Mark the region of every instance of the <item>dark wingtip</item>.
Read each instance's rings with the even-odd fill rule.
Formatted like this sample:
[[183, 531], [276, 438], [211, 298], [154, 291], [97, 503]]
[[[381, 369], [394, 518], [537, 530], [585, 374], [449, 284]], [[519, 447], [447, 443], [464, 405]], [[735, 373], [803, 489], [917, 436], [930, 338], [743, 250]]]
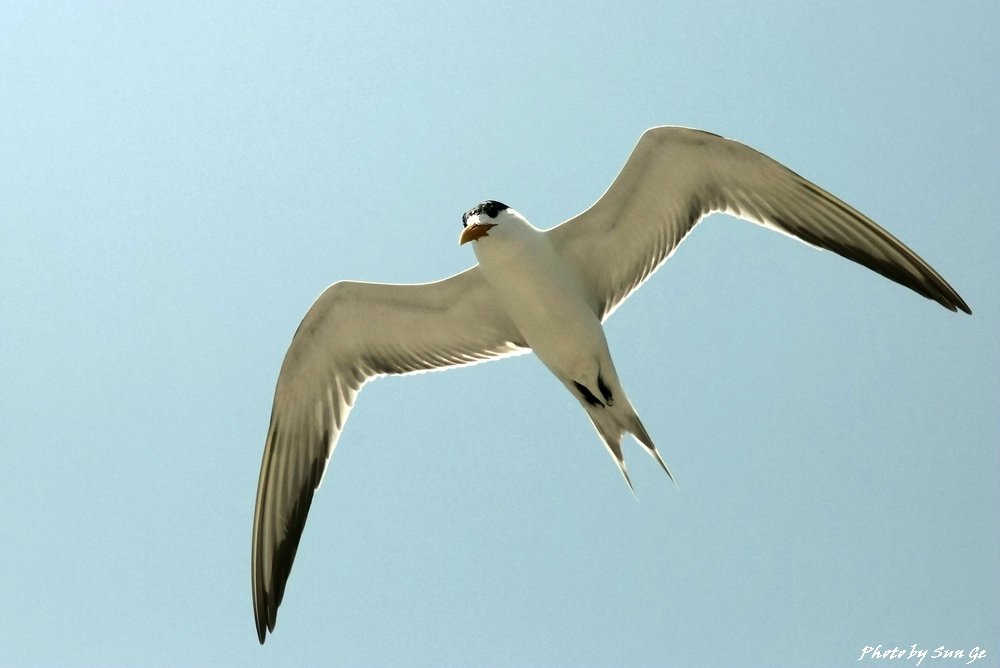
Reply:
[[945, 283], [944, 285], [948, 290], [936, 296], [925, 295], [937, 302], [952, 312], [956, 312], [960, 311], [970, 315], [972, 314], [971, 308], [967, 304], [952, 288]]
[[[261, 537], [254, 547], [257, 551], [253, 564], [255, 621], [260, 645], [264, 644], [267, 632], [274, 633], [277, 611], [282, 602], [283, 596], [315, 491], [322, 477], [332, 446], [331, 430], [327, 427], [320, 437], [321, 443], [319, 450], [324, 455], [313, 461], [297, 499], [288, 514], [283, 526], [283, 534], [272, 550], [270, 572], [263, 572], [263, 541], [270, 537]], [[266, 470], [270, 476], [271, 469], [269, 461]], [[266, 501], [262, 507], [269, 507]]]
[[258, 639], [261, 646], [265, 643], [267, 632], [267, 627], [266, 620], [267, 616], [266, 611], [267, 605], [266, 594], [261, 594], [262, 600], [254, 600], [254, 609], [255, 623]]
[[938, 274], [928, 267], [930, 276], [928, 278], [933, 291], [924, 295], [936, 301], [953, 312], [960, 311], [970, 315], [972, 314], [971, 309], [960, 295]]

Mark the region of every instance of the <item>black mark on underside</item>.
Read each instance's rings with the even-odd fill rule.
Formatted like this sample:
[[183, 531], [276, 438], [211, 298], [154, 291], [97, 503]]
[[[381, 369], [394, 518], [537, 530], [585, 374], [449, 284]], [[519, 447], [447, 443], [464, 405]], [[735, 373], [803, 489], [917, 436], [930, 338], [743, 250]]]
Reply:
[[573, 383], [583, 398], [592, 406], [604, 406], [604, 404], [585, 386], [575, 381]]
[[597, 379], [598, 387], [601, 393], [604, 398], [607, 405], [610, 406], [614, 404], [612, 393], [610, 389], [607, 385], [602, 376], [599, 374]]

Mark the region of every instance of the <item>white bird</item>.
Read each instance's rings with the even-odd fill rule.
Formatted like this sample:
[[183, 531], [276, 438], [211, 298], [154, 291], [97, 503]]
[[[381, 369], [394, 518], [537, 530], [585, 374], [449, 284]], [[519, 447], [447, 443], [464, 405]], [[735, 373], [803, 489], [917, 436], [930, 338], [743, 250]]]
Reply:
[[252, 543], [252, 585], [255, 620], [260, 643], [272, 630], [311, 502], [358, 392], [366, 382], [379, 376], [429, 371], [533, 351], [579, 401], [628, 482], [621, 446], [622, 435], [629, 433], [670, 473], [625, 393], [611, 356], [601, 323], [670, 256], [690, 230], [710, 212], [724, 211], [851, 259], [955, 311], [972, 312], [963, 300], [934, 269], [889, 233], [842, 201], [754, 149], [711, 133], [679, 127], [656, 127], [645, 132], [609, 190], [590, 209], [552, 229], [540, 231], [507, 205], [488, 200], [464, 214], [460, 244], [472, 242], [479, 265], [439, 282], [413, 285], [338, 282], [326, 289], [307, 312], [287, 351], [278, 378], [257, 491]]

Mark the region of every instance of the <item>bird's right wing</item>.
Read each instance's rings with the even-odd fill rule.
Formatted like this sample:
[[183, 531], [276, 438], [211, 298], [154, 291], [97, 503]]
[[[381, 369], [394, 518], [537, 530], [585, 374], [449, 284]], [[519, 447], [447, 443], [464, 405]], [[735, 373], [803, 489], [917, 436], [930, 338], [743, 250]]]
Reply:
[[621, 171], [604, 195], [590, 209], [546, 232], [585, 286], [602, 321], [659, 267], [701, 219], [715, 210], [730, 213], [853, 260], [953, 310], [972, 312], [955, 290], [930, 266], [906, 246], [857, 210], [765, 155], [745, 145], [704, 131], [678, 127], [658, 127], [645, 131]]
[[255, 618], [260, 643], [264, 642], [267, 630], [272, 630], [313, 495], [319, 484], [355, 397], [365, 382], [380, 375], [427, 371], [528, 352], [529, 348], [479, 270], [475, 267], [436, 283], [409, 285], [338, 282], [327, 289], [310, 308], [295, 334], [283, 362], [277, 384], [258, 485], [252, 540], [252, 584]]

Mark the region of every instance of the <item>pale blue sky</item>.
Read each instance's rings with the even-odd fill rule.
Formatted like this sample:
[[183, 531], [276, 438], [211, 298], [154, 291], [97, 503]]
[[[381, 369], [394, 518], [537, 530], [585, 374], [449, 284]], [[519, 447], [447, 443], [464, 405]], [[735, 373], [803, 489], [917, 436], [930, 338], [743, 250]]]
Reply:
[[[995, 3], [668, 3], [340, 6], [329, 3], [2, 3], [0, 12], [0, 665], [637, 665], [853, 666], [865, 645], [986, 648], [981, 665], [1000, 665], [1000, 86], [1000, 7]], [[623, 384], [680, 483], [677, 490], [634, 442], [626, 450], [639, 502], [633, 498], [574, 398], [531, 356], [441, 373], [377, 380], [361, 394], [314, 504], [273, 637], [258, 646], [250, 601], [250, 530], [260, 460], [277, 370], [300, 317], [326, 285], [342, 278], [415, 283], [445, 277], [474, 263], [471, 249], [457, 245], [461, 213], [487, 197], [507, 203], [544, 228], [587, 208], [610, 183], [643, 130], [661, 124], [695, 125], [759, 148], [868, 214], [929, 261], [971, 305], [974, 316], [955, 314], [859, 266], [734, 219], [715, 215], [608, 321], [608, 336]]]

